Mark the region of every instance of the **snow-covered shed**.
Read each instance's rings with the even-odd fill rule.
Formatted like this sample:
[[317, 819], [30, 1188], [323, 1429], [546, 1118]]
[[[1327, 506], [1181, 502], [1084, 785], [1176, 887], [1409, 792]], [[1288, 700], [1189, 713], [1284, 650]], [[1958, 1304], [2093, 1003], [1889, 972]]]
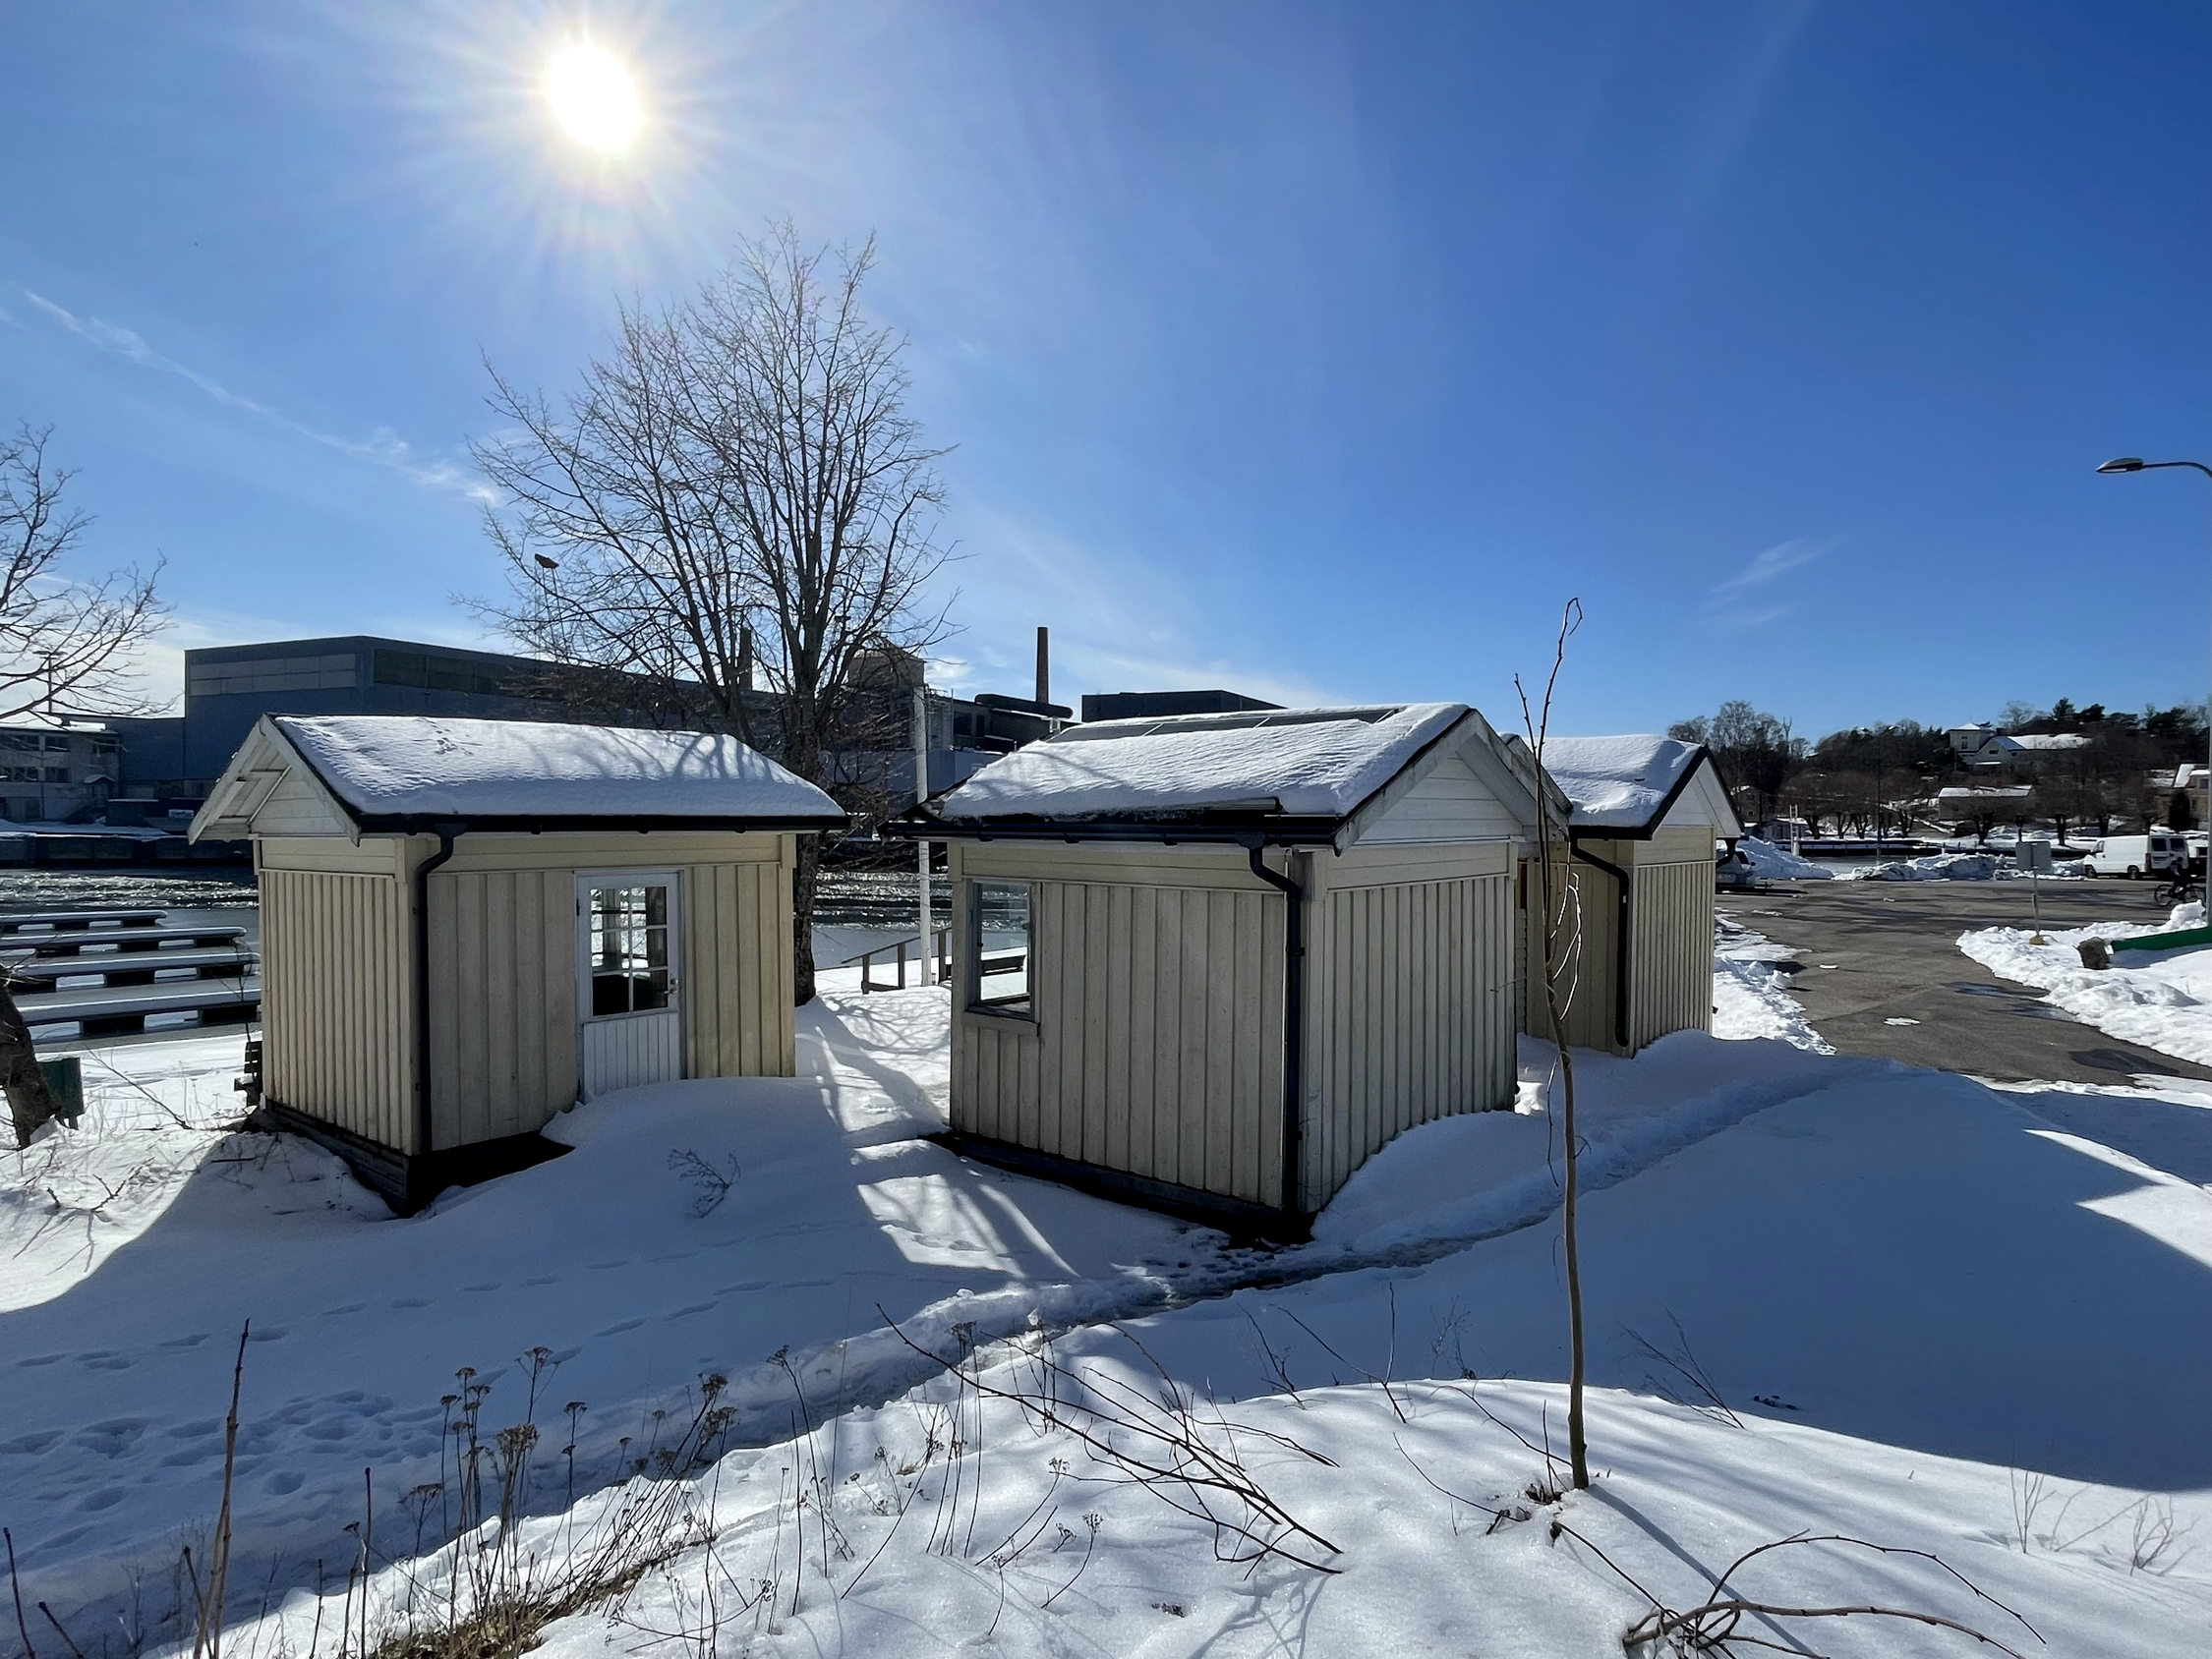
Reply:
[[[1740, 839], [1742, 830], [1711, 755], [1703, 745], [1656, 735], [1548, 738], [1544, 748], [1544, 769], [1571, 802], [1568, 856], [1561, 870], [1579, 897], [1580, 960], [1565, 1023], [1570, 1044], [1630, 1054], [1672, 1030], [1711, 1028], [1716, 844]], [[1538, 974], [1542, 956], [1540, 883], [1533, 867], [1520, 883], [1526, 974], [1523, 1029], [1550, 1036]]]
[[261, 898], [263, 1103], [279, 1121], [330, 1145], [400, 1211], [417, 1209], [445, 1184], [531, 1158], [538, 1129], [564, 1107], [626, 1086], [688, 1076], [787, 1075], [793, 1071], [791, 874], [796, 834], [843, 828], [846, 818], [823, 792], [728, 736], [442, 716], [263, 716], [235, 755], [191, 827], [193, 838], [252, 839]]
[[901, 823], [902, 833], [948, 841], [955, 909], [951, 1116], [958, 1142], [983, 1157], [1182, 1209], [1292, 1233], [1398, 1131], [1444, 1115], [1505, 1105], [1514, 1095], [1513, 891], [1516, 852], [1534, 831], [1536, 772], [1476, 712], [1458, 703], [1215, 714], [1081, 723], [1001, 759]]

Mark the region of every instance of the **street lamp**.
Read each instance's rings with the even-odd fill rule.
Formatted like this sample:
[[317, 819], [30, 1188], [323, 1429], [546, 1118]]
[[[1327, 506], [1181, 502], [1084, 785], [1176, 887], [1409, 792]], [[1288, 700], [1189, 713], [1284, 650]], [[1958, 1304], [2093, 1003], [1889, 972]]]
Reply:
[[[2135, 457], [2120, 457], [2103, 463], [2095, 470], [2100, 474], [2130, 474], [2144, 471], [2183, 468], [2193, 469], [2212, 481], [2212, 466], [2192, 460], [2163, 461], [2151, 462]], [[2212, 858], [2212, 768], [2207, 769], [2207, 803], [2208, 858]], [[2207, 702], [2208, 733], [2212, 733], [2212, 701]]]

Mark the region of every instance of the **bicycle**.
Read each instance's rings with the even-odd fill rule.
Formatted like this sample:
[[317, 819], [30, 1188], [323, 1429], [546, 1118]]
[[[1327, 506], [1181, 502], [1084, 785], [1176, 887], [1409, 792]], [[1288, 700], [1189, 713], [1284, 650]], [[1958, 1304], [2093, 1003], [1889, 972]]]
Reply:
[[2204, 902], [2206, 890], [2204, 879], [2185, 875], [2162, 883], [2154, 889], [2153, 898], [2156, 905], [2166, 907], [2191, 902]]

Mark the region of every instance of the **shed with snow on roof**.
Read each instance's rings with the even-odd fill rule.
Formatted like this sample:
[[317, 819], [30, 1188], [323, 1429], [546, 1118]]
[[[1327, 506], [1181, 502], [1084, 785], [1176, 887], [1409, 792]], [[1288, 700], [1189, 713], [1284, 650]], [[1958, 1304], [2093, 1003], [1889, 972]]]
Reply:
[[[1575, 903], [1559, 927], [1563, 949], [1580, 948], [1564, 979], [1573, 991], [1563, 1018], [1567, 1043], [1629, 1055], [1673, 1030], [1711, 1028], [1717, 843], [1739, 840], [1743, 832], [1715, 764], [1704, 745], [1654, 735], [1547, 739], [1543, 755], [1545, 770], [1571, 803], [1566, 857], [1556, 864], [1555, 895], [1571, 890]], [[1526, 982], [1522, 1026], [1535, 1035], [1551, 1036], [1540, 981], [1543, 930], [1539, 871], [1531, 866], [1520, 881]]]
[[899, 832], [948, 842], [955, 907], [951, 1123], [962, 1148], [1002, 1163], [1278, 1234], [1296, 1234], [1366, 1159], [1401, 1130], [1440, 1116], [1507, 1105], [1514, 1094], [1513, 895], [1516, 850], [1534, 833], [1536, 771], [1467, 706], [1429, 704], [1291, 711], [1253, 711], [1082, 723], [1002, 759], [901, 822]]
[[824, 793], [732, 738], [693, 733], [424, 716], [264, 716], [250, 733], [191, 826], [193, 838], [252, 839], [262, 907], [263, 1105], [279, 1123], [327, 1144], [403, 1214], [444, 1187], [550, 1154], [538, 1131], [560, 1109], [629, 1086], [685, 1077], [790, 1074], [793, 1070], [791, 873], [797, 834], [844, 828], [845, 817]]

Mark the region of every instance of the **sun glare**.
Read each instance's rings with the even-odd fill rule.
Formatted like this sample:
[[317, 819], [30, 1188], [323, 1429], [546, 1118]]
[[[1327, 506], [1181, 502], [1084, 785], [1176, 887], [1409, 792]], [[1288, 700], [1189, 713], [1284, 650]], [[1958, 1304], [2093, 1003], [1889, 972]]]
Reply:
[[571, 138], [594, 150], [611, 154], [626, 148], [639, 129], [641, 113], [636, 84], [623, 65], [600, 47], [579, 42], [561, 49], [552, 60], [547, 85], [548, 97], [558, 123]]

